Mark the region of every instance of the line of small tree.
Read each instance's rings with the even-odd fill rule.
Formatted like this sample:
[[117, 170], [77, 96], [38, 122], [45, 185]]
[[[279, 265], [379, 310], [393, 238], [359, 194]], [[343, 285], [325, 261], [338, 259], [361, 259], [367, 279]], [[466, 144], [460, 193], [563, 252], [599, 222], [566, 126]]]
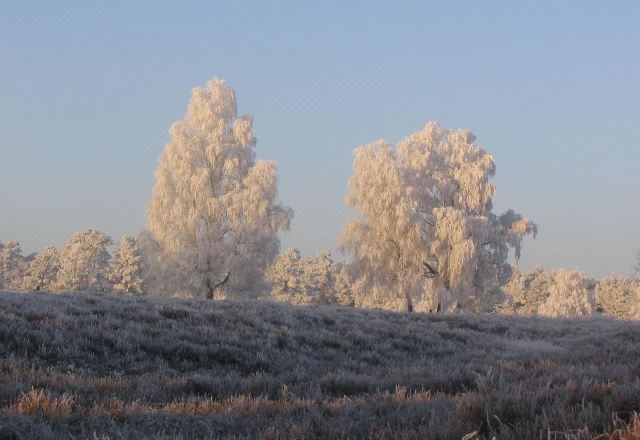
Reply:
[[522, 315], [539, 315], [555, 317], [572, 317], [593, 315], [599, 313], [621, 319], [640, 319], [640, 280], [612, 275], [599, 279], [590, 278], [580, 271], [570, 271], [563, 269], [548, 272], [539, 266], [528, 272], [515, 271], [503, 289], [505, 300], [497, 306], [496, 310], [503, 313]]
[[[536, 315], [552, 317], [577, 317], [601, 314], [621, 319], [640, 319], [640, 280], [612, 275], [599, 279], [588, 278], [583, 272], [563, 269], [548, 271], [539, 266], [526, 273], [514, 269], [507, 282], [496, 293], [492, 307], [482, 311], [518, 315]], [[298, 249], [291, 248], [278, 257], [266, 274], [273, 288], [272, 295], [275, 300], [297, 304], [336, 304], [371, 307], [369, 295], [355, 296], [345, 264], [334, 264], [329, 251], [321, 252], [312, 257], [301, 258]], [[429, 311], [428, 299], [418, 297], [414, 298], [417, 311]]]
[[[18, 241], [0, 242], [0, 289], [10, 290], [55, 292], [82, 291], [140, 294], [144, 292], [143, 259], [140, 252], [138, 239], [123, 235], [112, 255], [108, 252], [113, 243], [109, 236], [99, 231], [84, 229], [73, 234], [61, 251], [51, 246], [37, 254], [23, 256]], [[640, 280], [612, 275], [599, 279], [590, 278], [581, 272], [564, 270], [546, 271], [539, 266], [528, 272], [513, 271], [508, 281], [500, 290], [501, 297], [495, 304], [494, 312], [518, 315], [538, 315], [554, 317], [574, 317], [602, 314], [621, 319], [640, 319]], [[367, 306], [368, 296], [355, 297], [346, 264], [334, 262], [329, 251], [323, 251], [311, 257], [302, 258], [298, 249], [290, 248], [279, 256], [266, 272], [266, 279], [271, 290], [266, 290], [263, 295], [278, 301], [302, 305], [317, 304], [351, 306]], [[417, 301], [418, 310], [425, 311], [421, 301]]]
[[[63, 292], [86, 291], [144, 294], [143, 260], [139, 247], [138, 239], [124, 235], [116, 247], [112, 257], [108, 248], [114, 243], [109, 236], [99, 231], [84, 229], [73, 234], [61, 251], [51, 245], [39, 253], [23, 257], [19, 241], [10, 241], [4, 244], [0, 241], [0, 289], [22, 291]], [[315, 304], [355, 306], [355, 301], [344, 265], [334, 263], [330, 251], [323, 251], [312, 257], [302, 258], [298, 249], [291, 248], [278, 257], [267, 271], [266, 278], [271, 288], [271, 297], [277, 301], [299, 304]]]
[[301, 258], [298, 248], [290, 248], [275, 260], [274, 264], [268, 269], [266, 276], [272, 287], [271, 296], [277, 301], [288, 302], [301, 305], [314, 304], [331, 304], [355, 307], [355, 300], [348, 274], [343, 264], [335, 264], [329, 251], [322, 251], [312, 257]]
[[83, 229], [72, 234], [61, 251], [51, 245], [39, 253], [27, 256], [22, 255], [20, 244], [14, 240], [0, 245], [0, 289], [9, 290], [55, 292], [63, 291], [68, 292], [73, 291], [112, 292], [136, 294], [144, 293], [141, 269], [141, 259], [136, 238], [125, 236], [118, 242], [112, 257], [108, 250], [113, 244], [113, 240], [102, 232], [90, 229]]

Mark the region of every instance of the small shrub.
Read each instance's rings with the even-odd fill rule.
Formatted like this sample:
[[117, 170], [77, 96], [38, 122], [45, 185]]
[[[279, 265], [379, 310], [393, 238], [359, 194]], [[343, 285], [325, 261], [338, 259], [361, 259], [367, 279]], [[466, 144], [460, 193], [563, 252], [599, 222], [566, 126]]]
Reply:
[[588, 284], [588, 281], [581, 272], [573, 271], [559, 270], [554, 273], [554, 282], [549, 291], [549, 296], [539, 309], [541, 315], [552, 317], [575, 317], [579, 316], [590, 315], [595, 312], [596, 308], [593, 291]]

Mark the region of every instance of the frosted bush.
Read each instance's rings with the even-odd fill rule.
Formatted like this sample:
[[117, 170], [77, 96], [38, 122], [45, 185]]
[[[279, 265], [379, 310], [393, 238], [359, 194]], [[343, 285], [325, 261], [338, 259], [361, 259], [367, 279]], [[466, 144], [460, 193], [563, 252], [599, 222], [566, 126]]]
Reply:
[[334, 291], [335, 291], [335, 301], [337, 304], [351, 307], [355, 307], [355, 299], [353, 293], [351, 282], [346, 268], [342, 268], [342, 270], [336, 275]]
[[545, 303], [550, 293], [550, 289], [554, 283], [554, 278], [552, 274], [545, 271], [540, 265], [528, 272], [522, 272], [514, 270], [508, 282], [503, 288], [506, 297], [506, 301], [498, 306], [498, 310], [504, 313], [522, 315], [533, 315], [537, 313], [541, 305]]
[[576, 317], [590, 315], [596, 311], [596, 307], [593, 289], [589, 287], [589, 282], [581, 272], [561, 269], [553, 272], [553, 284], [549, 290], [549, 296], [545, 302], [539, 307], [539, 314], [551, 317]]
[[21, 254], [22, 250], [19, 242], [15, 241], [10, 241], [3, 244], [0, 241], [0, 289], [8, 289], [17, 290], [21, 288], [23, 273], [26, 265], [24, 259]]
[[49, 246], [35, 257], [29, 266], [23, 279], [22, 285], [23, 289], [30, 291], [51, 291], [55, 290], [60, 266], [60, 253], [55, 247]]
[[105, 291], [110, 289], [108, 278], [108, 268], [110, 257], [107, 249], [112, 243], [111, 238], [102, 232], [89, 229], [83, 229], [72, 234], [61, 253], [57, 284], [60, 290], [73, 291]]
[[336, 299], [334, 290], [335, 282], [335, 267], [329, 251], [320, 251], [313, 257], [301, 259], [302, 278], [302, 282], [309, 295], [319, 304], [336, 304]]
[[302, 278], [301, 256], [299, 250], [295, 248], [289, 248], [284, 253], [277, 257], [273, 264], [267, 271], [266, 276], [272, 287], [272, 296], [275, 300], [283, 302], [290, 302], [296, 304], [309, 304], [313, 303], [313, 299], [308, 293], [304, 286]]
[[290, 248], [276, 259], [273, 265], [268, 269], [266, 276], [272, 287], [271, 295], [275, 300], [297, 304], [338, 304], [353, 306], [355, 302], [348, 274], [343, 266], [339, 272], [332, 259], [330, 251], [322, 251], [311, 257], [301, 258], [299, 250], [294, 248]]
[[597, 304], [603, 313], [618, 318], [630, 318], [637, 317], [637, 310], [640, 299], [640, 283], [635, 280], [620, 278], [614, 275], [598, 280], [596, 287], [595, 298]]
[[118, 244], [109, 268], [109, 279], [112, 284], [115, 291], [119, 293], [143, 293], [143, 284], [141, 276], [141, 259], [137, 241], [133, 238], [125, 235]]

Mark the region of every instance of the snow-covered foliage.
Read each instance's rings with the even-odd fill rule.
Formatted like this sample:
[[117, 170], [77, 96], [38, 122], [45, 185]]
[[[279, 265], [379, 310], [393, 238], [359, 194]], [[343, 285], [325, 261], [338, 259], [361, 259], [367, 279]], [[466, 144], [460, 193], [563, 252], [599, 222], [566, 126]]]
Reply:
[[348, 275], [345, 270], [339, 271], [332, 259], [330, 251], [322, 251], [311, 257], [301, 258], [299, 250], [294, 248], [290, 248], [278, 257], [267, 272], [267, 279], [272, 285], [272, 296], [275, 300], [297, 304], [339, 304], [353, 306], [354, 302]]
[[547, 299], [539, 308], [538, 313], [544, 316], [555, 317], [576, 317], [590, 315], [596, 311], [593, 282], [587, 279], [584, 274], [578, 271], [570, 271], [561, 269], [553, 272], [553, 283], [549, 290], [549, 295]]
[[514, 271], [509, 282], [502, 287], [507, 299], [496, 307], [496, 311], [500, 313], [523, 315], [531, 315], [538, 314], [550, 316], [581, 316], [598, 312], [615, 318], [630, 319], [640, 318], [640, 282], [629, 278], [623, 278], [612, 275], [598, 280], [594, 280], [586, 277], [580, 272], [572, 272], [562, 269], [551, 272], [546, 272], [539, 266], [528, 272]]
[[30, 291], [54, 291], [57, 286], [56, 284], [60, 267], [60, 252], [54, 246], [49, 246], [36, 256], [31, 262], [22, 281], [22, 289]]
[[104, 291], [109, 290], [108, 276], [108, 268], [110, 257], [107, 247], [112, 244], [111, 238], [104, 233], [90, 229], [83, 229], [74, 233], [63, 248], [60, 257], [60, 265], [57, 282], [59, 290], [72, 291]]
[[540, 265], [528, 272], [521, 272], [518, 270], [514, 270], [508, 282], [503, 288], [506, 298], [505, 303], [498, 305], [498, 310], [504, 313], [522, 315], [533, 315], [537, 314], [540, 307], [546, 301], [550, 294], [550, 290], [554, 283], [554, 278], [552, 274], [545, 271]]
[[215, 295], [254, 295], [261, 283], [264, 271], [279, 252], [278, 232], [288, 228], [292, 213], [290, 209], [277, 203], [277, 172], [275, 163], [270, 161], [256, 161], [254, 150], [256, 142], [252, 132], [252, 118], [248, 116], [238, 117], [235, 92], [221, 80], [215, 78], [202, 88], [195, 88], [185, 118], [171, 127], [169, 141], [156, 169], [153, 196], [147, 210], [148, 228], [160, 251], [160, 256], [154, 259], [163, 259], [164, 276], [173, 278], [174, 282], [162, 282], [165, 286], [179, 284], [193, 294], [211, 298]]
[[347, 268], [343, 268], [335, 277], [335, 281], [334, 290], [335, 300], [337, 304], [345, 306], [354, 307], [355, 305], [355, 300], [352, 287], [350, 278], [346, 269]]
[[19, 242], [15, 241], [10, 241], [3, 244], [0, 241], [0, 289], [9, 289], [14, 290], [20, 288], [23, 268], [21, 252], [22, 252]]
[[436, 123], [430, 122], [420, 131], [401, 141], [395, 148], [382, 140], [356, 149], [353, 171], [346, 200], [348, 207], [356, 210], [360, 218], [348, 222], [341, 240], [342, 249], [354, 257], [351, 271], [358, 275], [354, 286], [360, 304], [387, 307], [401, 298], [407, 310], [412, 310], [416, 302], [428, 304], [432, 311], [468, 310], [484, 302], [482, 296], [492, 295], [497, 286], [508, 278], [510, 270], [507, 260], [512, 248], [516, 261], [520, 256], [523, 236], [537, 233], [537, 225], [511, 210], [499, 216], [492, 213], [492, 200], [495, 190], [491, 181], [495, 173], [493, 158], [486, 151], [474, 144], [475, 137], [470, 131], [441, 129]]
[[131, 237], [124, 235], [118, 244], [109, 267], [109, 280], [112, 284], [114, 290], [119, 293], [143, 293], [143, 282], [141, 276], [141, 259], [139, 250], [137, 240]]
[[301, 262], [303, 283], [308, 293], [311, 297], [315, 298], [317, 303], [324, 304], [336, 304], [334, 288], [335, 282], [335, 267], [329, 251], [321, 251], [313, 257], [303, 259]]
[[312, 298], [306, 296], [306, 291], [303, 287], [302, 280], [301, 258], [299, 250], [295, 248], [289, 248], [275, 259], [274, 263], [270, 266], [266, 273], [266, 277], [272, 288], [272, 297], [279, 301], [296, 303], [297, 304], [308, 304], [312, 302]]
[[618, 318], [640, 318], [639, 310], [640, 302], [640, 283], [636, 280], [621, 278], [614, 275], [597, 280], [595, 295], [595, 299], [598, 306], [604, 314]]

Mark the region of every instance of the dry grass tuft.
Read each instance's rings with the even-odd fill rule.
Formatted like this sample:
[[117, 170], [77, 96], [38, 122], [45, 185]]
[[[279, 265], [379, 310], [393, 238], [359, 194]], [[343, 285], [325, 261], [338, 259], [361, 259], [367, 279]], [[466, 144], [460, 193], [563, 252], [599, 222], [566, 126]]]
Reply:
[[31, 416], [41, 416], [49, 420], [63, 420], [69, 418], [72, 413], [73, 397], [63, 393], [60, 397], [53, 397], [48, 393], [43, 390], [37, 390], [33, 389], [29, 392], [21, 395], [13, 407], [16, 414]]

